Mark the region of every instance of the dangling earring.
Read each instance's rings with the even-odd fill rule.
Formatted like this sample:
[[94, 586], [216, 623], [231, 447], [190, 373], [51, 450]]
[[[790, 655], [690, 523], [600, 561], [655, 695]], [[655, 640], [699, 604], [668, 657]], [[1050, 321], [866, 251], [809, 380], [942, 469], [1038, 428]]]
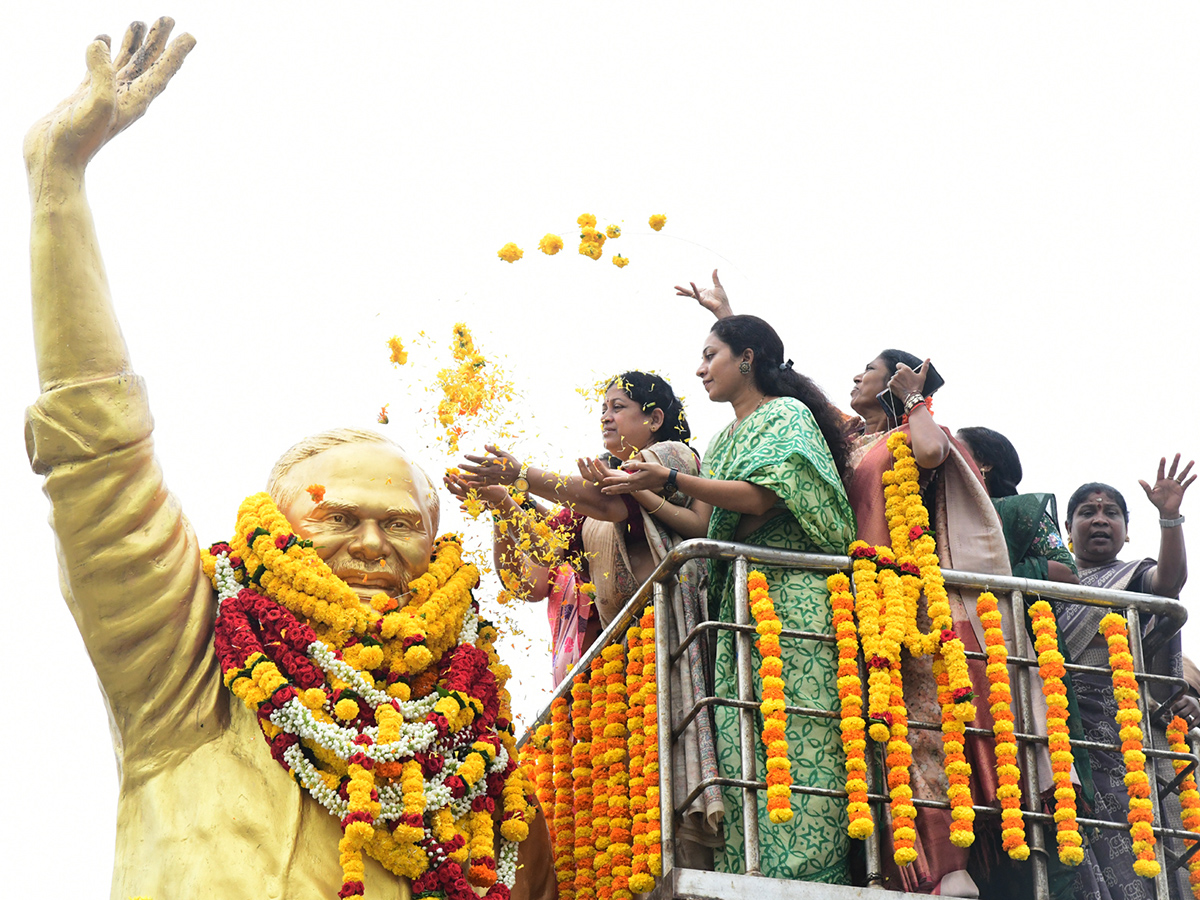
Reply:
[[1068, 540], [1067, 544], [1068, 550], [1069, 552], [1073, 553], [1073, 542], [1072, 540]]
[[1125, 539], [1125, 543], [1129, 543], [1130, 541], [1130, 537], [1127, 535]]
[[749, 361], [743, 360], [739, 366], [739, 371], [743, 374], [749, 374], [751, 370], [751, 365]]

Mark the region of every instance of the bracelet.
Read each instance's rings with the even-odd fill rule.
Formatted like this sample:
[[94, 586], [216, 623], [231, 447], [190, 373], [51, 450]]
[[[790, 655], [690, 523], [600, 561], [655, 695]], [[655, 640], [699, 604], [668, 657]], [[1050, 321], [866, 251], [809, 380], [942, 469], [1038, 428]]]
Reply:
[[1172, 528], [1177, 527], [1183, 524], [1185, 520], [1185, 516], [1181, 515], [1179, 517], [1172, 519], [1159, 518], [1159, 525], [1164, 528]]
[[908, 394], [904, 400], [903, 408], [906, 415], [910, 413], [912, 409], [924, 402], [924, 396], [918, 391], [913, 391]]
[[650, 515], [655, 515], [665, 505], [667, 501], [665, 495], [661, 501], [659, 505], [653, 510], [649, 511]]
[[679, 470], [671, 466], [670, 471], [664, 486], [664, 494], [667, 489], [677, 491], [679, 490], [676, 483]]

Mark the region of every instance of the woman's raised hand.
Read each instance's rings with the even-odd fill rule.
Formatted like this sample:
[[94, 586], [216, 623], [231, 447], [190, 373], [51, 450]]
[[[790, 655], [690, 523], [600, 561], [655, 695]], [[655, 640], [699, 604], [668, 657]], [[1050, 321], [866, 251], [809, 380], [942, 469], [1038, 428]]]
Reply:
[[598, 486], [615, 471], [601, 460], [594, 458], [578, 458], [577, 464], [581, 477], [587, 482]]
[[627, 494], [640, 490], [658, 491], [665, 485], [670, 471], [667, 467], [658, 464], [634, 460], [623, 464], [620, 470], [609, 470], [609, 474], [602, 480], [601, 492], [608, 495]]
[[1168, 472], [1166, 468], [1166, 457], [1162, 458], [1158, 467], [1157, 478], [1153, 486], [1143, 480], [1139, 481], [1149, 500], [1159, 511], [1161, 519], [1177, 519], [1184, 492], [1197, 479], [1195, 474], [1188, 477], [1195, 461], [1189, 461], [1182, 471], [1177, 473], [1182, 454], [1176, 453]]
[[448, 473], [444, 476], [444, 484], [452, 495], [461, 502], [461, 508], [465, 509], [465, 503], [468, 498], [469, 493], [473, 491], [486, 508], [493, 510], [499, 509], [503, 504], [507, 491], [502, 485], [473, 485], [464, 480], [460, 474]]
[[690, 282], [690, 289], [679, 285], [674, 286], [678, 296], [685, 296], [692, 297], [703, 307], [711, 312], [718, 320], [733, 315], [727, 295], [718, 278], [718, 273], [715, 268], [712, 274], [713, 288], [699, 289], [694, 282]]
[[175, 22], [167, 16], [157, 20], [148, 31], [142, 22], [130, 24], [115, 59], [111, 59], [111, 49], [109, 36], [100, 36], [88, 46], [86, 56], [88, 75], [80, 86], [51, 112], [31, 128], [25, 139], [24, 153], [30, 176], [39, 179], [46, 171], [63, 168], [73, 170], [69, 175], [78, 175], [101, 147], [144, 114], [153, 100], [163, 91], [195, 44], [195, 39], [186, 33], [167, 43]]
[[888, 383], [888, 387], [892, 393], [902, 400], [914, 392], [923, 394], [926, 377], [931, 361], [927, 358], [917, 371], [902, 363], [897, 363], [896, 371]]
[[475, 465], [462, 464], [461, 468], [472, 476], [466, 480], [471, 486], [488, 485], [512, 485], [521, 471], [521, 463], [511, 454], [494, 445], [485, 445], [488, 456], [466, 455], [466, 459]]

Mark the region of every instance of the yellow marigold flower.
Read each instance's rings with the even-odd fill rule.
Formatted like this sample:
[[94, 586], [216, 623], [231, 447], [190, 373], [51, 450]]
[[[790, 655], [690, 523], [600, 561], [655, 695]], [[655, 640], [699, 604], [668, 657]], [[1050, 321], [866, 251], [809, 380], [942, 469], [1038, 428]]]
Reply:
[[523, 252], [514, 242], [509, 242], [502, 247], [498, 252], [498, 256], [503, 260], [507, 262], [512, 263], [523, 257]]
[[401, 339], [397, 336], [392, 336], [387, 342], [391, 352], [390, 357], [390, 361], [395, 365], [402, 365], [406, 363], [408, 358], [408, 354], [404, 349]]
[[577, 222], [580, 226], [590, 227], [594, 227], [597, 221], [595, 216], [585, 212], [578, 217]]
[[585, 242], [594, 243], [602, 247], [607, 239], [604, 233], [590, 226], [586, 226], [581, 229], [581, 240]]
[[648, 222], [651, 228], [656, 231], [661, 231], [665, 224], [666, 224], [667, 218], [664, 214], [655, 214], [650, 216]]
[[613, 264], [619, 268], [622, 268], [629, 264], [629, 260], [628, 259], [618, 254], [612, 258]]
[[599, 259], [602, 254], [600, 246], [594, 242], [582, 241], [579, 247], [579, 253], [595, 260]]
[[617, 239], [621, 233], [620, 227], [614, 224], [609, 224], [606, 228], [607, 237]]
[[564, 245], [562, 238], [557, 234], [547, 233], [540, 241], [538, 246], [541, 251], [548, 255], [553, 255], [560, 251]]

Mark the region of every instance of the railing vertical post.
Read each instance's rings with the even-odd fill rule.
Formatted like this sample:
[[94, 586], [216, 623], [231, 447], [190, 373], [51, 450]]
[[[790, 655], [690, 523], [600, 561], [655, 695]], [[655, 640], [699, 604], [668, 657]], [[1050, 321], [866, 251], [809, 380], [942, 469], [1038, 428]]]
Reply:
[[[743, 811], [742, 809], [745, 848], [746, 875], [761, 875], [758, 810], [758, 791], [752, 788], [743, 788]], [[738, 700], [754, 702], [752, 639], [749, 634], [740, 631], [735, 634], [737, 669]], [[753, 709], [743, 708], [739, 710], [740, 744], [742, 763], [742, 780], [750, 782], [757, 781], [756, 762], [755, 718]], [[739, 556], [734, 560], [733, 573], [735, 585], [735, 622], [739, 625], [749, 625], [751, 620], [747, 587], [748, 565], [745, 557]]]
[[[1141, 636], [1140, 616], [1135, 608], [1126, 609], [1126, 618], [1130, 649], [1135, 673], [1145, 671], [1144, 657]], [[1139, 686], [1138, 704], [1142, 715], [1141, 723], [1145, 746], [1154, 749], [1168, 749], [1157, 746], [1150, 715], [1151, 706], [1148, 683], [1143, 678]], [[1153, 816], [1153, 826], [1162, 828], [1166, 825], [1159, 799], [1157, 758], [1151, 757], [1147, 761], [1149, 790]], [[1160, 870], [1155, 879], [1157, 897], [1164, 898], [1169, 896], [1169, 881], [1164, 850], [1165, 838], [1156, 841], [1156, 856]]]
[[[1047, 850], [1041, 822], [1030, 820], [1027, 825], [1030, 838], [1029, 842], [1034, 870], [1034, 887], [1036, 900], [1049, 900], [1050, 893], [1047, 866]], [[1038, 779], [1038, 764], [1036, 746], [1026, 741], [1021, 748], [1023, 787], [1023, 808], [1030, 812], [1040, 812], [1040, 787]], [[1024, 658], [1036, 658], [1036, 652], [1029, 647], [1025, 622], [1026, 610], [1022, 592], [1013, 589], [1010, 593], [1010, 607], [1013, 630], [1015, 655]], [[1031, 677], [1028, 668], [1022, 665], [1018, 667], [1017, 684], [1019, 703], [1017, 712], [1020, 729], [1023, 733], [1030, 734], [1035, 732]]]
[[671, 684], [670, 635], [674, 624], [670, 620], [671, 607], [664, 584], [660, 582], [653, 587], [654, 627], [658, 729], [661, 851], [663, 884], [670, 884], [674, 862], [675, 799], [673, 789], [673, 754], [672, 735], [673, 723], [670, 688]]

